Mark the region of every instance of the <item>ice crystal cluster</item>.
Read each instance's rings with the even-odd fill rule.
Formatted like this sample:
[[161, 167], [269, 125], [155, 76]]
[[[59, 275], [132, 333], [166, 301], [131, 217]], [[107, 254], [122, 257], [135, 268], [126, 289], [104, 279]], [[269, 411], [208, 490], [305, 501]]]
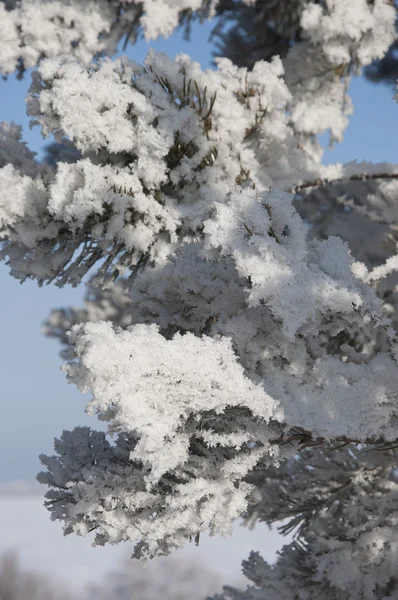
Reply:
[[[20, 128], [13, 123], [0, 126], [0, 254], [16, 278], [76, 285], [88, 283], [85, 308], [54, 310], [46, 324], [46, 332], [63, 342], [67, 380], [91, 396], [86, 410], [107, 424], [105, 433], [86, 428], [65, 431], [55, 442], [55, 455], [40, 457], [46, 469], [38, 478], [50, 486], [46, 501], [53, 518], [65, 522], [65, 533], [85, 534], [94, 531], [96, 544], [135, 541], [135, 556], [144, 559], [169, 553], [204, 532], [227, 534], [238, 516], [270, 522], [291, 518], [285, 530], [297, 528], [298, 540], [286, 547], [273, 568], [253, 554], [244, 567], [253, 584], [244, 593], [226, 587], [224, 598], [255, 600], [269, 594], [279, 600], [396, 598], [396, 479], [393, 449], [398, 438], [397, 251], [398, 166], [349, 163], [323, 166], [318, 134], [328, 131], [332, 141], [341, 139], [352, 107], [347, 92], [349, 75], [384, 55], [395, 39], [395, 8], [386, 0], [341, 0], [243, 3], [157, 0], [97, 2], [23, 0], [2, 3], [0, 66], [5, 73], [35, 65], [26, 110], [45, 136], [55, 136], [52, 160], [38, 162], [22, 140]], [[215, 69], [204, 71], [185, 54], [170, 59], [150, 51], [143, 66], [127, 58], [109, 59], [122, 37], [169, 35], [178, 24], [218, 14], [225, 53], [232, 57], [234, 30], [221, 28], [231, 15], [259, 10], [266, 22], [264, 48], [270, 49], [270, 36], [290, 36], [289, 48], [262, 56], [249, 68], [219, 56]]]
[[94, 57], [103, 53], [112, 54], [116, 52], [118, 42], [123, 38], [127, 41], [135, 39], [139, 29], [143, 29], [147, 39], [153, 39], [160, 35], [169, 37], [184, 15], [196, 11], [204, 17], [213, 15], [217, 4], [215, 0], [206, 1], [198, 0], [144, 0], [140, 2], [128, 0], [3, 0], [0, 4], [0, 38], [2, 42], [2, 49], [0, 59], [0, 71], [6, 74], [34, 66], [44, 56], [58, 57], [63, 61], [72, 54], [80, 61], [89, 64]]
[[358, 449], [352, 445], [338, 448], [326, 447], [321, 450], [307, 449], [278, 468], [256, 473], [251, 479], [256, 485], [260, 500], [248, 510], [248, 520], [271, 522], [285, 518], [282, 530], [285, 534], [298, 529], [299, 539], [283, 549], [276, 564], [270, 567], [258, 553], [252, 553], [243, 564], [244, 572], [251, 582], [245, 591], [225, 587], [223, 600], [255, 600], [266, 597], [294, 600], [333, 599], [352, 600], [380, 598], [396, 599], [398, 591], [396, 572], [398, 523], [396, 509], [398, 487], [395, 455], [391, 450], [379, 448], [378, 452]]

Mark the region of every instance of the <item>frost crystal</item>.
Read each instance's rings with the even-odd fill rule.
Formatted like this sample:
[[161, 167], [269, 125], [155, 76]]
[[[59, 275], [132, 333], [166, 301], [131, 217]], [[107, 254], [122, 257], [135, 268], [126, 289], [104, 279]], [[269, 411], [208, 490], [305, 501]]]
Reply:
[[[272, 522], [288, 518], [281, 531], [296, 531], [297, 539], [285, 548], [273, 568], [253, 553], [243, 568], [253, 584], [242, 592], [226, 587], [223, 599], [334, 600], [392, 599], [397, 597], [396, 468], [393, 452], [398, 438], [397, 334], [398, 328], [398, 166], [363, 163], [323, 165], [318, 135], [328, 131], [331, 142], [341, 140], [353, 107], [347, 93], [351, 74], [384, 55], [396, 39], [394, 6], [388, 0], [270, 0], [254, 1], [151, 0], [10, 0], [0, 1], [0, 71], [6, 74], [36, 66], [26, 106], [33, 124], [55, 140], [41, 163], [21, 139], [21, 128], [14, 124], [0, 124], [0, 255], [16, 278], [77, 285], [90, 273], [84, 308], [54, 310], [46, 324], [46, 333], [62, 341], [68, 380], [90, 395], [87, 410], [107, 425], [105, 433], [78, 427], [55, 441], [55, 456], [41, 456], [45, 470], [38, 478], [50, 487], [46, 502], [53, 519], [64, 521], [66, 533], [95, 533], [95, 544], [135, 542], [135, 556], [143, 559], [167, 553], [205, 532], [228, 534], [236, 517]], [[205, 71], [185, 54], [171, 59], [150, 51], [143, 66], [125, 58], [110, 60], [120, 41], [171, 35], [174, 27], [217, 15], [221, 54], [214, 70]]]
[[[66, 367], [69, 379], [83, 391], [93, 394], [87, 409], [108, 423], [109, 433], [130, 437], [131, 477], [137, 471], [148, 494], [171, 477], [173, 493], [188, 494], [194, 481], [202, 481], [210, 496], [199, 496], [207, 516], [198, 527], [195, 504], [183, 509], [190, 514], [189, 525], [183, 524], [177, 541], [172, 510], [181, 507], [180, 500], [168, 506], [169, 528], [158, 528], [156, 541], [146, 516], [133, 515], [144, 541], [138, 555], [166, 553], [172, 542], [178, 546], [188, 537], [197, 535], [205, 527], [224, 534], [238, 510], [246, 507], [253, 489], [243, 481], [255, 466], [276, 464], [296, 450], [298, 442], [307, 436], [330, 440], [394, 440], [397, 436], [396, 362], [387, 351], [380, 354], [349, 341], [328, 353], [340, 333], [351, 328], [361, 330], [365, 337], [383, 336], [391, 354], [393, 347], [392, 335], [375, 292], [353, 274], [354, 264], [344, 243], [335, 238], [328, 241], [307, 241], [306, 228], [292, 207], [290, 195], [274, 192], [261, 194], [247, 187], [234, 192], [221, 204], [215, 203], [212, 216], [205, 222], [203, 242], [189, 243], [181, 247], [170, 264], [148, 267], [136, 277], [132, 291], [131, 326], [115, 330], [110, 323], [99, 322], [73, 326], [71, 339], [77, 358]], [[125, 505], [118, 495], [114, 501], [122, 522], [112, 521], [112, 536], [106, 517], [92, 519], [100, 542], [135, 538]], [[85, 485], [86, 475], [69, 489], [64, 506], [70, 526], [79, 533], [82, 514], [76, 515], [73, 508], [80, 485]], [[64, 459], [61, 451], [58, 459], [44, 460], [52, 473]], [[221, 524], [214, 511], [220, 502], [224, 508]], [[136, 491], [127, 492], [132, 506], [136, 507]], [[96, 491], [93, 507], [99, 502]], [[62, 486], [50, 478], [55, 488]]]

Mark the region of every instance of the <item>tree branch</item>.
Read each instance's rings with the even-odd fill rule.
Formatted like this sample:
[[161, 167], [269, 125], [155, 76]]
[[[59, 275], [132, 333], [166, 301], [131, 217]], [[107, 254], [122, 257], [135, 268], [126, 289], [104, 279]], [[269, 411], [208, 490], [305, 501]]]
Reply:
[[289, 193], [298, 193], [302, 190], [314, 187], [318, 187], [330, 184], [332, 185], [344, 182], [345, 181], [364, 181], [382, 179], [398, 179], [398, 173], [382, 173], [368, 174], [359, 174], [341, 178], [342, 179], [328, 180], [323, 180], [319, 178], [315, 180], [302, 183], [289, 189]]

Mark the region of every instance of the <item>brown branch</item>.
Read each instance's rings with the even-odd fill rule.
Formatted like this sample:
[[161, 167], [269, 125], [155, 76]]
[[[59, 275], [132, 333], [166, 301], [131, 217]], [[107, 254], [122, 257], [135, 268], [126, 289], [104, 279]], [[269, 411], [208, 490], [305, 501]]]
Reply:
[[355, 181], [363, 181], [383, 179], [398, 179], [398, 173], [386, 174], [388, 173], [378, 173], [374, 174], [362, 174], [354, 175], [350, 176], [350, 177], [332, 180], [323, 180], [319, 178], [318, 179], [300, 184], [289, 189], [289, 193], [297, 193], [302, 190], [314, 187], [318, 187], [330, 184], [332, 185], [344, 182]]

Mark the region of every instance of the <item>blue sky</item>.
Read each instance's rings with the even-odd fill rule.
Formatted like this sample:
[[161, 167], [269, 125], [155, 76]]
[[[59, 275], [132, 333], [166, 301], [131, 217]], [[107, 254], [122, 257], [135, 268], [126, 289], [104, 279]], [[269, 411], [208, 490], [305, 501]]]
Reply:
[[[71, 386], [67, 384], [59, 368], [61, 362], [58, 344], [41, 336], [41, 325], [53, 307], [81, 304], [83, 290], [68, 287], [61, 290], [53, 286], [39, 288], [33, 281], [21, 285], [8, 275], [6, 266], [0, 264], [0, 328], [2, 339], [0, 362], [1, 399], [2, 413], [0, 424], [0, 481], [33, 478], [40, 467], [37, 456], [40, 452], [51, 453], [53, 438], [65, 430], [81, 424], [97, 425], [96, 419], [84, 416], [85, 399]], [[355, 78], [350, 90], [355, 110], [343, 142], [326, 153], [325, 162], [357, 160], [386, 161], [397, 162], [398, 106], [393, 99], [393, 90], [385, 86], [376, 86], [360, 78]], [[21, 83], [11, 76], [8, 81], [0, 81], [0, 120], [23, 124], [24, 135], [31, 148], [39, 153], [44, 143], [37, 127], [30, 131], [24, 103], [30, 81], [28, 74]], [[205, 68], [210, 66], [212, 49], [207, 40], [212, 26], [208, 23], [194, 26], [190, 43], [185, 41], [180, 31], [169, 40], [160, 40], [150, 46], [159, 51], [166, 51], [172, 58], [177, 53], [183, 51], [189, 54]], [[149, 47], [142, 40], [135, 46], [128, 48], [127, 54], [138, 62], [142, 61]]]

